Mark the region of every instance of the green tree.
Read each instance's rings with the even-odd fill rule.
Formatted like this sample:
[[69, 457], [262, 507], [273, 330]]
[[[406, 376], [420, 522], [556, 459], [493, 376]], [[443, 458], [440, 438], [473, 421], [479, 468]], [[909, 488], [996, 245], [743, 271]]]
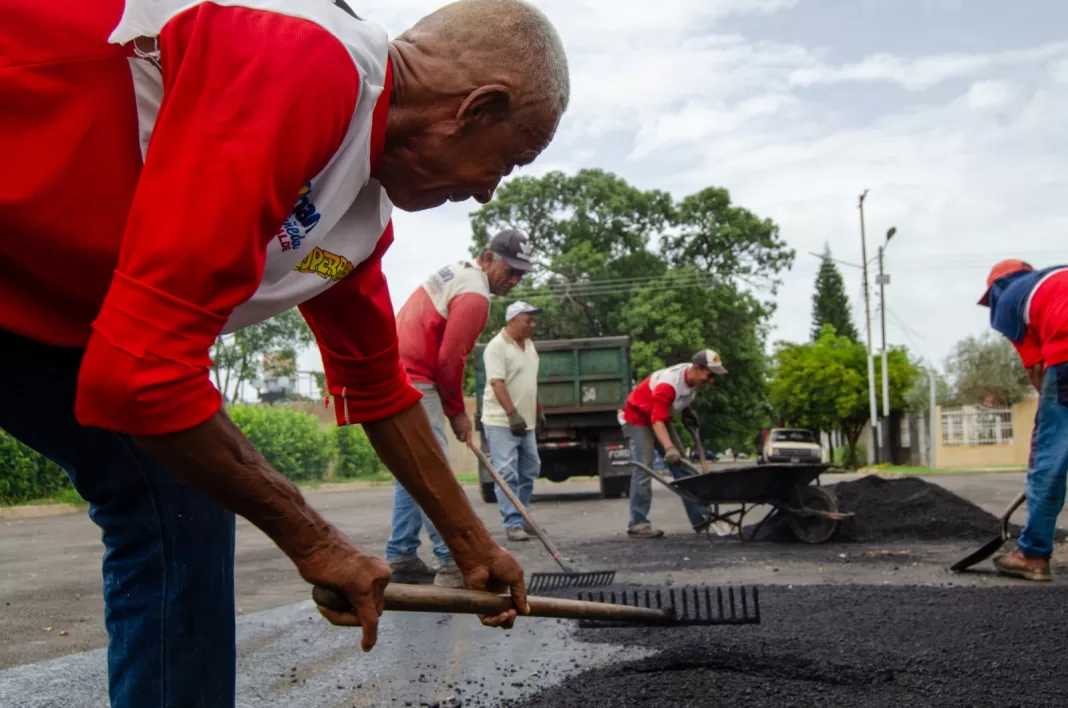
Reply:
[[556, 171], [539, 178], [515, 178], [500, 188], [493, 201], [472, 214], [473, 254], [480, 253], [493, 233], [505, 228], [520, 228], [529, 234], [539, 269], [506, 299], [494, 299], [484, 342], [503, 325], [503, 310], [514, 299], [524, 299], [545, 308], [536, 337], [542, 339], [630, 335], [635, 373], [639, 379], [662, 366], [688, 360], [696, 350], [709, 346], [720, 352], [730, 373], [698, 397], [696, 405], [711, 449], [746, 446], [766, 414], [766, 365], [763, 351], [772, 304], [758, 299], [758, 292], [774, 292], [780, 271], [790, 266], [794, 255], [783, 243], [774, 224], [730, 203], [726, 190], [710, 188], [676, 202], [664, 191], [638, 189], [612, 174], [590, 168], [569, 176]]
[[242, 382], [254, 380], [261, 369], [264, 354], [277, 352], [293, 359], [314, 342], [314, 337], [299, 311], [294, 308], [263, 322], [246, 327], [231, 334], [220, 336], [210, 352], [213, 362], [212, 373], [216, 386], [232, 404], [238, 401]]
[[[833, 326], [825, 325], [816, 341], [811, 343], [778, 343], [774, 357], [770, 389], [770, 399], [773, 410], [789, 424], [821, 431], [840, 430], [846, 439], [849, 450], [849, 466], [857, 467], [857, 442], [870, 414], [868, 392], [866, 349], [863, 345], [835, 333]], [[890, 406], [891, 413], [907, 410], [906, 396], [915, 373], [915, 368], [903, 347], [888, 351]], [[876, 359], [876, 380], [881, 376], [881, 359]]]
[[[920, 412], [930, 410], [930, 378], [932, 374], [929, 368], [917, 366], [912, 382], [906, 396], [907, 407], [909, 411]], [[948, 406], [956, 404], [953, 388], [943, 373], [935, 370], [936, 406]]]
[[946, 368], [959, 404], [1010, 406], [1022, 400], [1029, 394], [1031, 389], [1027, 373], [1011, 342], [996, 333], [987, 331], [978, 337], [970, 336], [957, 343], [948, 358]]
[[819, 336], [824, 325], [832, 325], [838, 334], [856, 342], [860, 338], [853, 323], [851, 309], [841, 273], [832, 258], [829, 244], [824, 250], [820, 267], [815, 284], [815, 291], [813, 295], [813, 311], [812, 340], [815, 341]]

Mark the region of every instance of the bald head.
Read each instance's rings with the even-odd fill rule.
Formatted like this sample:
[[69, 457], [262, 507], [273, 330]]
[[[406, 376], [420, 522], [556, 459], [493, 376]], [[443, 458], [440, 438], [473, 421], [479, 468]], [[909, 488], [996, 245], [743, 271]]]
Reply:
[[567, 108], [570, 90], [568, 62], [560, 37], [547, 17], [535, 7], [521, 0], [459, 0], [441, 8], [422, 19], [399, 38], [410, 37], [418, 42], [428, 42], [433, 45], [428, 50], [469, 57], [474, 60], [472, 68], [489, 79], [509, 82], [518, 80], [523, 84], [511, 87], [523, 93], [528, 100], [548, 102], [562, 112]]
[[529, 164], [550, 144], [570, 97], [568, 62], [559, 35], [542, 12], [521, 0], [458, 0], [428, 15], [393, 40], [390, 49], [393, 83], [379, 180], [396, 206], [411, 211], [431, 208], [447, 201], [463, 201], [471, 197], [484, 204], [491, 198], [501, 179], [516, 167]]

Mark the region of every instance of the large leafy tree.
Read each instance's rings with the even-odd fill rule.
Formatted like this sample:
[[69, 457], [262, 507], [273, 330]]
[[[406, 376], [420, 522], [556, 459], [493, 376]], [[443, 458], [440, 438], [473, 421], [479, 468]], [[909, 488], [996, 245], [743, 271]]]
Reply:
[[472, 214], [473, 254], [480, 253], [494, 233], [505, 228], [519, 228], [529, 234], [539, 269], [506, 299], [495, 299], [484, 341], [503, 323], [503, 311], [509, 302], [521, 298], [545, 308], [536, 337], [542, 339], [630, 335], [632, 342], [632, 363], [639, 379], [665, 365], [686, 361], [700, 348], [711, 347], [719, 351], [730, 373], [697, 398], [696, 408], [703, 421], [702, 431], [711, 447], [746, 446], [767, 412], [764, 346], [772, 305], [758, 296], [775, 290], [780, 272], [791, 264], [795, 253], [784, 245], [775, 224], [731, 203], [726, 190], [710, 188], [677, 202], [660, 190], [641, 190], [610, 173], [589, 168], [572, 175], [554, 171], [540, 178], [517, 177], [498, 189], [495, 199]]
[[986, 332], [978, 337], [970, 336], [957, 343], [947, 360], [947, 371], [956, 393], [959, 403], [977, 405], [1012, 405], [1026, 397], [1031, 390], [1027, 374], [1013, 345], [1005, 338], [992, 332]]
[[832, 258], [829, 246], [825, 246], [820, 268], [816, 279], [813, 297], [813, 310], [812, 339], [817, 340], [824, 325], [832, 325], [838, 334], [856, 342], [860, 338], [853, 323], [851, 310], [842, 275]]
[[[832, 326], [825, 325], [816, 341], [811, 343], [778, 343], [775, 353], [770, 386], [770, 399], [773, 410], [787, 423], [820, 431], [840, 430], [848, 444], [850, 465], [857, 467], [856, 449], [859, 437], [869, 419], [869, 407], [866, 350], [863, 345], [837, 334]], [[907, 410], [906, 397], [916, 370], [904, 349], [896, 348], [888, 351], [888, 366], [891, 413]], [[876, 379], [881, 376], [881, 359], [876, 359]]]

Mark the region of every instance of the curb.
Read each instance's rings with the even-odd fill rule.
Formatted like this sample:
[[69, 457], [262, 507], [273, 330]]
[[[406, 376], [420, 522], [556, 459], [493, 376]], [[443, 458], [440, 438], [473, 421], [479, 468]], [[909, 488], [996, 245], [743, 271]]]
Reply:
[[74, 504], [64, 503], [53, 504], [32, 505], [0, 508], [0, 519], [21, 519], [57, 516], [81, 512], [85, 508]]

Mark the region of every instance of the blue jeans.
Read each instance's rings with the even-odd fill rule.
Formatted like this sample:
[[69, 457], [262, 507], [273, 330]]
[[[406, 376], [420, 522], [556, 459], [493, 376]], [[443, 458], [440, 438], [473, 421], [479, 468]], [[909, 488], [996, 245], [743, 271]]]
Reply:
[[[540, 472], [540, 460], [537, 449], [535, 431], [529, 429], [523, 437], [516, 437], [508, 427], [483, 425], [492, 463], [503, 479], [525, 507], [529, 508], [534, 483]], [[497, 501], [505, 530], [522, 529], [525, 523], [520, 513], [498, 486], [496, 490]]]
[[[630, 508], [628, 528], [633, 528], [639, 524], [648, 523], [648, 515], [652, 501], [652, 479], [645, 473], [635, 467], [632, 471], [629, 496]], [[629, 442], [631, 459], [652, 468], [655, 454], [660, 448], [652, 428], [625, 424], [622, 429]], [[707, 513], [707, 508], [684, 500], [683, 504], [691, 525], [695, 526], [703, 521]], [[687, 476], [678, 465], [666, 465], [675, 479]], [[668, 429], [677, 449], [683, 449], [670, 425]]]
[[1026, 490], [1028, 514], [1027, 521], [1017, 543], [1021, 551], [1027, 557], [1049, 558], [1052, 553], [1057, 518], [1064, 505], [1068, 470], [1068, 362], [1047, 368], [1039, 401], [1032, 447], [1032, 461], [1028, 469]]
[[109, 691], [112, 707], [231, 707], [235, 705], [234, 515], [186, 486], [150, 458], [128, 436], [80, 425], [73, 414], [80, 351], [47, 346], [0, 330], [0, 428], [62, 466], [80, 495], [89, 502], [89, 516], [101, 530], [104, 549], [102, 568], [108, 648]]
[[[415, 557], [420, 544], [420, 530], [425, 526], [433, 548], [433, 552], [439, 563], [444, 565], [452, 562], [450, 551], [429, 519], [425, 517], [416, 502], [402, 485], [395, 481], [394, 488], [392, 530], [386, 545], [386, 561], [399, 560], [403, 557]], [[415, 384], [423, 395], [421, 402], [429, 418], [432, 429], [444, 454], [448, 458], [448, 443], [446, 435], [447, 422], [441, 403], [440, 397], [435, 387], [427, 384]]]

